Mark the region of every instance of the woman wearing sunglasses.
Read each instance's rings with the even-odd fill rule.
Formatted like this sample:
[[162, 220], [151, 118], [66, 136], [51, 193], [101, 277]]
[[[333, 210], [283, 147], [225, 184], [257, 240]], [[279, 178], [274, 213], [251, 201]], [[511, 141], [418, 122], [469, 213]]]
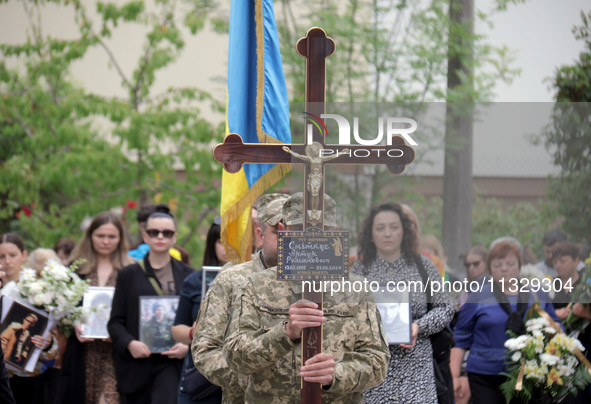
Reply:
[[184, 279], [193, 272], [193, 269], [172, 257], [168, 251], [176, 241], [176, 223], [168, 209], [159, 209], [148, 218], [142, 236], [150, 248], [148, 254], [137, 263], [128, 266], [119, 271], [108, 328], [109, 333], [113, 342], [115, 370], [118, 389], [122, 396], [122, 401], [127, 404], [140, 403], [176, 403], [182, 361], [188, 350], [187, 345], [178, 343], [167, 351], [157, 354], [152, 354], [147, 345], [139, 340], [139, 296], [179, 295]]
[[464, 259], [464, 265], [466, 269], [466, 273], [469, 280], [472, 281], [479, 279], [479, 278], [488, 274], [486, 267], [486, 260], [488, 252], [487, 249], [481, 246], [473, 246], [466, 255]]

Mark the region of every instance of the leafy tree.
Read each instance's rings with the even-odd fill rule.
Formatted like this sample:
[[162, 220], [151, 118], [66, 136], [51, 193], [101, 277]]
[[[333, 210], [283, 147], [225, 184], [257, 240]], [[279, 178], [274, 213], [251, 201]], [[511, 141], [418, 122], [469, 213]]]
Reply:
[[[19, 230], [32, 246], [50, 245], [62, 236], [79, 237], [81, 221], [101, 211], [116, 207], [132, 208], [143, 203], [166, 202], [181, 219], [179, 243], [186, 246], [195, 257], [201, 234], [197, 235], [197, 228], [216, 209], [219, 199], [218, 182], [220, 166], [211, 162], [210, 145], [219, 141], [224, 129], [205, 120], [197, 105], [208, 105], [219, 112], [220, 106], [210, 95], [196, 88], [169, 88], [158, 94], [154, 89], [158, 72], [176, 62], [184, 47], [188, 29], [193, 35], [204, 26], [208, 14], [215, 13], [215, 3], [209, 0], [157, 1], [153, 4], [139, 0], [116, 4], [96, 2], [96, 13], [90, 13], [80, 0], [51, 1], [26, 0], [22, 3], [29, 17], [29, 34], [26, 42], [19, 44], [0, 44], [0, 125], [2, 132], [0, 139], [0, 187], [2, 228]], [[76, 83], [71, 71], [74, 64], [96, 47], [103, 50], [105, 68], [110, 66], [117, 71], [125, 97], [94, 95]], [[119, 31], [123, 25], [144, 27], [145, 36], [141, 54], [132, 72], [126, 72], [107, 45], [108, 39], [125, 40], [124, 33]], [[50, 2], [72, 11], [78, 34], [75, 39], [63, 39], [42, 35], [43, 10]], [[135, 220], [133, 212], [126, 216], [132, 231]]]
[[[374, 134], [376, 130], [373, 120], [378, 114], [381, 103], [396, 103], [400, 111], [412, 109], [412, 116], [419, 115], [427, 102], [450, 100], [486, 101], [492, 97], [494, 86], [499, 79], [510, 81], [519, 71], [510, 67], [511, 56], [506, 47], [496, 48], [490, 46], [482, 35], [454, 26], [452, 31], [463, 39], [459, 45], [449, 45], [449, 0], [428, 0], [416, 1], [394, 0], [358, 0], [309, 2], [283, 0], [277, 3], [278, 24], [282, 45], [282, 54], [288, 80], [292, 89], [292, 106], [304, 101], [304, 60], [294, 50], [297, 39], [304, 35], [309, 26], [320, 26], [337, 42], [337, 49], [327, 63], [327, 102], [342, 101], [337, 110], [355, 110], [355, 104], [366, 102], [375, 103], [371, 122], [361, 130]], [[341, 201], [341, 206], [347, 213], [349, 228], [358, 230], [363, 211], [387, 197], [383, 192], [387, 184], [394, 181], [412, 186], [416, 179], [406, 176], [393, 177], [384, 167], [355, 167], [353, 173], [334, 177], [334, 170], [327, 170], [327, 183], [335, 185], [329, 191]], [[460, 75], [463, 85], [450, 92], [447, 88], [448, 51], [460, 55], [467, 52], [466, 44], [470, 44], [473, 55], [473, 69], [469, 76], [464, 72]], [[422, 129], [416, 161], [421, 160], [424, 149], [442, 147], [444, 135], [442, 125]], [[495, 12], [502, 9], [510, 0], [499, 0], [494, 4], [497, 8], [488, 12], [477, 11], [474, 18], [484, 24], [490, 24], [489, 17]], [[455, 140], [457, 149], [462, 146], [461, 140]], [[292, 133], [303, 133], [303, 129], [296, 129]]]
[[556, 91], [556, 102], [553, 115], [553, 123], [536, 139], [543, 142], [553, 156], [554, 164], [561, 167], [560, 175], [550, 178], [549, 197], [555, 202], [554, 206], [564, 218], [563, 228], [578, 240], [591, 242], [590, 230], [591, 226], [591, 156], [591, 97], [591, 12], [581, 12], [582, 25], [573, 28], [573, 33], [577, 39], [584, 42], [584, 49], [573, 65], [562, 66], [557, 69], [553, 81]]

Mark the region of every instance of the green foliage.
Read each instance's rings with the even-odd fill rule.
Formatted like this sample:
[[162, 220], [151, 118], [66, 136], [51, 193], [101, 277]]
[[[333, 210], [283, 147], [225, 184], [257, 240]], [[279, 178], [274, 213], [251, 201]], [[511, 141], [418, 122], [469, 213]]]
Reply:
[[[127, 229], [135, 230], [135, 212], [128, 208], [136, 204], [167, 202], [180, 219], [179, 242], [197, 258], [202, 240], [198, 228], [207, 226], [218, 205], [220, 166], [211, 162], [210, 146], [220, 140], [223, 126], [211, 124], [196, 105], [207, 105], [214, 111], [221, 111], [221, 105], [208, 94], [196, 88], [170, 88], [161, 93], [155, 93], [154, 84], [160, 71], [176, 62], [185, 44], [183, 28], [178, 22], [184, 22], [193, 34], [204, 26], [182, 13], [177, 5], [183, 6], [187, 15], [199, 10], [201, 20], [217, 5], [213, 1], [197, 0], [178, 2], [159, 1], [149, 6], [143, 0], [124, 3], [95, 2], [97, 17], [90, 18], [83, 1], [55, 1], [74, 13], [73, 25], [79, 28], [78, 37], [68, 40], [41, 35], [44, 1], [26, 1], [32, 35], [22, 44], [0, 44], [0, 94], [0, 168], [0, 217], [2, 230], [17, 230], [31, 246], [50, 246], [62, 236], [80, 238], [79, 226], [82, 220], [104, 210], [124, 207]], [[90, 49], [104, 49], [104, 67], [114, 66], [127, 96], [123, 98], [93, 94], [76, 84], [71, 74], [73, 63], [84, 58]], [[142, 25], [147, 29], [142, 50], [131, 75], [126, 75], [106, 43], [106, 39], [124, 40], [118, 29], [127, 24]]]
[[548, 217], [544, 215], [542, 210], [530, 203], [518, 203], [510, 207], [503, 207], [498, 200], [492, 199], [476, 198], [474, 203], [473, 216], [473, 245], [479, 245], [488, 246], [494, 239], [504, 236], [512, 236], [518, 239], [522, 245], [527, 245], [533, 250], [538, 252], [537, 256], [540, 257], [541, 248], [543, 235], [547, 230], [554, 217]]
[[[275, 2], [284, 65], [289, 86], [292, 104], [304, 101], [304, 59], [294, 51], [295, 44], [311, 25], [322, 27], [337, 43], [336, 52], [327, 60], [326, 89], [326, 102], [338, 101], [356, 106], [363, 102], [386, 103], [406, 106], [414, 102], [414, 112], [423, 108], [427, 102], [464, 100], [485, 101], [492, 99], [494, 85], [500, 80], [510, 81], [519, 71], [511, 67], [512, 54], [506, 47], [496, 48], [489, 45], [485, 37], [474, 33], [466, 26], [450, 23], [448, 0], [403, 1], [399, 0], [358, 0], [310, 2], [283, 0]], [[335, 194], [347, 195], [351, 203], [342, 204], [349, 226], [358, 232], [360, 212], [384, 199], [384, 185], [394, 180], [393, 176], [383, 167], [356, 169], [353, 175], [342, 178]], [[473, 71], [460, 74], [465, 85], [448, 92], [447, 83], [448, 53], [461, 57], [470, 57]], [[444, 135], [442, 126], [421, 131], [421, 146], [428, 148], [442, 147]], [[492, 13], [477, 12], [475, 17], [487, 24]], [[330, 169], [326, 171], [327, 183], [337, 183]], [[509, 0], [498, 0], [498, 9], [502, 8]], [[452, 35], [462, 40], [450, 43], [450, 30]], [[441, 222], [441, 214], [436, 214], [431, 208], [429, 216], [436, 216]], [[394, 179], [398, 183], [407, 181], [402, 176]], [[332, 112], [342, 114], [346, 106]], [[412, 164], [422, 159], [420, 153]], [[433, 232], [441, 233], [441, 229], [433, 228]], [[375, 128], [371, 128], [369, 133], [375, 133]]]
[[[546, 216], [543, 211], [534, 204], [521, 202], [508, 207], [501, 204], [498, 200], [491, 198], [475, 197], [472, 215], [473, 226], [472, 245], [481, 245], [487, 247], [497, 238], [504, 236], [512, 236], [519, 240], [523, 246], [527, 245], [536, 253], [538, 258], [543, 257], [542, 247], [542, 238], [552, 222], [556, 220], [556, 216]], [[427, 197], [408, 191], [395, 196], [390, 196], [389, 200], [402, 200], [413, 207], [420, 221], [422, 234], [433, 234], [441, 240], [442, 238], [441, 219], [442, 197]]]
[[586, 13], [581, 13], [583, 25], [574, 28], [573, 33], [577, 39], [584, 41], [585, 46], [578, 59], [573, 65], [557, 68], [553, 84], [557, 91], [556, 96], [557, 103], [554, 108], [553, 121], [536, 139], [543, 143], [553, 156], [554, 164], [561, 167], [561, 174], [550, 179], [549, 195], [556, 203], [557, 210], [564, 218], [564, 229], [580, 241], [591, 241], [589, 230], [591, 226], [591, 173], [591, 110], [590, 106], [591, 98], [591, 12]]
[[[497, 48], [490, 46], [482, 35], [471, 33], [465, 26], [449, 24], [449, 0], [425, 0], [412, 2], [389, 0], [368, 0], [326, 1], [313, 3], [284, 0], [276, 2], [276, 12], [286, 74], [293, 88], [292, 98], [294, 102], [303, 101], [304, 93], [303, 83], [304, 69], [303, 58], [294, 52], [296, 40], [305, 35], [308, 26], [320, 26], [337, 42], [337, 50], [328, 60], [326, 101], [417, 102], [451, 100], [459, 98], [447, 92], [447, 66], [448, 52], [453, 55], [464, 56], [474, 53], [471, 57], [474, 70], [470, 77], [465, 77], [466, 83], [475, 82], [470, 99], [481, 101], [491, 100], [493, 86], [500, 79], [509, 81], [520, 71], [509, 67], [512, 60], [511, 54], [506, 47]], [[475, 17], [484, 23], [489, 23], [490, 13], [478, 12]], [[462, 39], [451, 44], [449, 38], [450, 33]], [[503, 8], [509, 0], [498, 0], [498, 10]]]

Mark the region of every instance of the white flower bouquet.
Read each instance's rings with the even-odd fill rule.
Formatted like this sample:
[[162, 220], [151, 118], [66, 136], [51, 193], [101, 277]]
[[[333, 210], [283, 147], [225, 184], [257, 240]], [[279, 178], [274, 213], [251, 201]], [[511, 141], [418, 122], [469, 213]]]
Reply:
[[19, 297], [27, 301], [34, 306], [47, 312], [53, 320], [57, 322], [59, 330], [67, 336], [71, 334], [75, 321], [84, 321], [89, 313], [89, 309], [83, 308], [80, 304], [89, 285], [88, 281], [82, 280], [75, 272], [76, 262], [69, 268], [53, 260], [49, 260], [41, 272], [41, 278], [37, 278], [35, 270], [28, 268], [22, 269], [17, 286]]
[[552, 402], [558, 402], [569, 393], [575, 395], [591, 381], [591, 372], [581, 361], [587, 362], [581, 352], [585, 349], [578, 339], [572, 338], [565, 335], [557, 324], [550, 320], [547, 316], [532, 318], [526, 321], [526, 334], [508, 339], [505, 343], [510, 358], [508, 368], [509, 372], [507, 381], [500, 386], [508, 404], [513, 397], [518, 397], [527, 402], [543, 397], [551, 398]]

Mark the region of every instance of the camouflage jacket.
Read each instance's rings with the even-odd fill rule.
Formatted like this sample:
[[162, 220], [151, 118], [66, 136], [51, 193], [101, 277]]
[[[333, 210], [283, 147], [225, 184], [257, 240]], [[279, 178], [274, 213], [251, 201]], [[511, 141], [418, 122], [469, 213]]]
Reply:
[[[238, 372], [250, 375], [245, 397], [245, 403], [287, 404], [300, 402], [301, 379], [299, 375], [301, 364], [301, 341], [293, 342], [285, 333], [284, 324], [289, 319], [289, 306], [301, 298], [302, 283], [278, 281], [275, 268], [251, 276], [241, 288], [234, 303], [233, 311], [224, 346], [224, 355], [230, 367]], [[325, 292], [323, 307], [324, 314], [327, 320], [323, 325], [322, 352], [334, 354], [336, 364], [332, 385], [322, 392], [322, 403], [363, 403], [363, 391], [381, 384], [385, 377], [390, 357], [389, 350], [382, 331], [381, 322], [372, 293], [339, 293], [332, 296]], [[350, 281], [363, 279], [352, 275]]]
[[197, 330], [191, 345], [192, 356], [195, 364], [199, 371], [213, 383], [222, 387], [223, 392], [222, 403], [227, 404], [244, 402], [244, 394], [246, 386], [246, 376], [237, 374], [230, 370], [223, 356], [222, 350], [225, 333], [231, 314], [232, 304], [239, 288], [246, 280], [249, 275], [265, 269], [260, 253], [256, 253], [251, 261], [229, 267], [218, 274], [211, 285], [205, 298], [202, 302], [198, 321]]

